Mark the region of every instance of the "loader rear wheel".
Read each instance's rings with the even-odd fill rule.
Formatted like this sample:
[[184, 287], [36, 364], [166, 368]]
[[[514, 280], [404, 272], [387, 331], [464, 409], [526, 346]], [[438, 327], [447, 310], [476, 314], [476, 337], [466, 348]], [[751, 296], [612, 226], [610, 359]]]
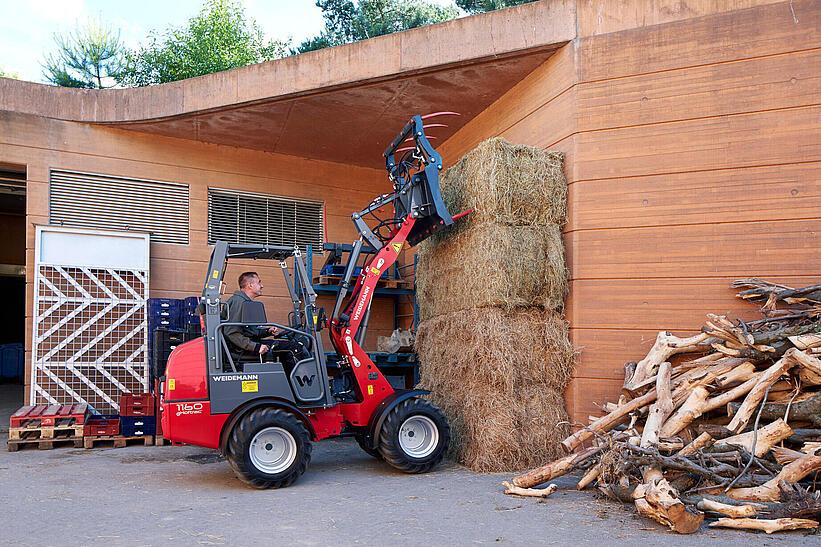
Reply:
[[250, 412], [239, 421], [231, 433], [228, 444], [227, 459], [239, 479], [252, 487], [261, 489], [272, 488], [280, 488], [288, 486], [304, 473], [310, 460], [312, 447], [309, 434], [303, 423], [296, 416], [282, 409], [264, 408]]
[[387, 416], [381, 428], [379, 450], [386, 462], [398, 469], [407, 473], [423, 473], [430, 470], [443, 460], [450, 441], [450, 430], [447, 420], [441, 410], [427, 400], [412, 398], [399, 403]]

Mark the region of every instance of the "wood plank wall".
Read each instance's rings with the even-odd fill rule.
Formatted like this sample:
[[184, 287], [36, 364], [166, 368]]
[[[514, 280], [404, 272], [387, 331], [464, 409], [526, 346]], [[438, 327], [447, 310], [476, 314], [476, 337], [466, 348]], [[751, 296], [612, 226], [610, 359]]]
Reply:
[[[4, 112], [0, 112], [0, 161], [26, 165], [28, 174], [27, 188], [26, 249], [27, 285], [26, 350], [30, 352], [33, 297], [34, 225], [48, 223], [48, 193], [49, 169], [56, 168], [189, 184], [190, 191], [190, 241], [188, 245], [151, 244], [151, 296], [177, 298], [199, 294], [210, 251], [207, 245], [207, 188], [212, 187], [244, 190], [325, 201], [327, 241], [351, 242], [357, 236], [349, 214], [364, 207], [373, 197], [390, 189], [383, 171], [185, 140]], [[249, 261], [237, 261], [226, 274], [229, 291], [233, 291], [239, 272], [248, 269], [260, 271], [266, 284], [266, 295], [261, 298], [271, 319], [285, 322], [290, 303], [278, 265]], [[375, 348], [376, 336], [391, 334], [394, 321], [394, 308], [391, 299], [376, 299], [366, 346]], [[320, 302], [330, 313], [331, 297], [321, 297]], [[26, 381], [29, 382], [30, 356], [28, 352]]]
[[441, 148], [448, 164], [485, 138], [498, 134], [512, 141], [566, 152], [570, 217], [564, 233], [572, 284], [566, 307], [573, 342], [582, 352], [566, 396], [573, 419], [580, 424], [599, 409], [595, 405], [617, 397], [623, 377], [623, 363], [643, 357], [660, 329], [685, 334], [696, 331], [709, 311], [748, 318], [756, 316], [756, 308], [739, 302], [727, 285], [735, 278], [757, 276], [797, 285], [818, 282], [821, 271], [821, 136], [821, 4], [810, 0], [786, 2], [687, 2], [694, 7], [665, 18], [639, 17], [640, 2], [601, 3], [579, 2], [578, 17], [579, 38], [562, 49], [448, 141]]

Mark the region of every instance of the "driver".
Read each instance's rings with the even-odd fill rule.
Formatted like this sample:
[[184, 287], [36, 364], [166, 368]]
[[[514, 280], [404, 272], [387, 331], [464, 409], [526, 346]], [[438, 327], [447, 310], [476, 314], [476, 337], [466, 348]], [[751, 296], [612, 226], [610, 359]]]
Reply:
[[[232, 347], [232, 355], [235, 360], [241, 360], [260, 359], [261, 361], [272, 360], [268, 358], [272, 352], [284, 352], [291, 366], [296, 364], [297, 356], [301, 358], [308, 357], [307, 352], [302, 343], [286, 338], [269, 338], [269, 336], [275, 337], [283, 331], [275, 326], [268, 327], [256, 326], [233, 326], [225, 328], [225, 333]], [[229, 321], [234, 322], [243, 322], [243, 306], [245, 302], [250, 302], [262, 295], [263, 284], [257, 272], [244, 272], [238, 278], [239, 290], [235, 291], [227, 302], [229, 310]]]

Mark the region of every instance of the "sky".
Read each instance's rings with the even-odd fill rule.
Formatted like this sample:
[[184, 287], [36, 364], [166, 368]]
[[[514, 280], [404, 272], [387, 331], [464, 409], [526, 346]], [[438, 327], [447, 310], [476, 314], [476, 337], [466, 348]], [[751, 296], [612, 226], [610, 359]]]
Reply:
[[[24, 80], [43, 82], [42, 63], [45, 56], [55, 50], [54, 33], [67, 33], [90, 18], [98, 19], [121, 32], [121, 38], [128, 47], [135, 47], [144, 41], [151, 30], [163, 31], [170, 26], [182, 26], [199, 11], [203, 0], [0, 0], [0, 70], [17, 74]], [[284, 40], [290, 37], [296, 43], [319, 33], [323, 26], [321, 11], [315, 5], [314, 0], [242, 0], [248, 15], [255, 19], [268, 38]], [[441, 5], [452, 5], [452, 0], [431, 0]]]

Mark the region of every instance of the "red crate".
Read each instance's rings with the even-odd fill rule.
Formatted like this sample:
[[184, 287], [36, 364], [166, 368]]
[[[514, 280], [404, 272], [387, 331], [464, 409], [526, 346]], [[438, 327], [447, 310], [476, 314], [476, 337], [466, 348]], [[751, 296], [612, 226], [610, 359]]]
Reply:
[[83, 431], [83, 436], [86, 437], [113, 436], [118, 435], [120, 431], [120, 420], [115, 418], [113, 419], [99, 419], [89, 420], [85, 425]]
[[154, 397], [149, 394], [123, 394], [120, 399], [120, 416], [155, 416], [155, 406]]
[[23, 406], [10, 417], [10, 427], [14, 428], [25, 427], [46, 427], [80, 425], [85, 423], [88, 410], [88, 404], [74, 404], [70, 405], [35, 405]]

